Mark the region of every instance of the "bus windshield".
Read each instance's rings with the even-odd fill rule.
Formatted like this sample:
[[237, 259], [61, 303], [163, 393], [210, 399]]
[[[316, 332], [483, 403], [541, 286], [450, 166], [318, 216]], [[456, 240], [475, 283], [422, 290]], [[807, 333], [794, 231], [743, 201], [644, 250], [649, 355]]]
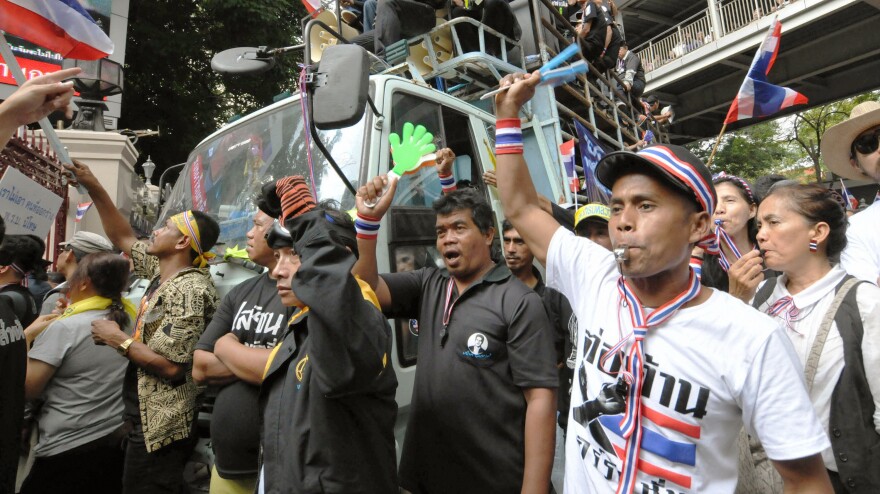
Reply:
[[[338, 201], [344, 210], [354, 207], [354, 197], [315, 145], [311, 146], [311, 168], [306, 140], [308, 130], [304, 123], [299, 99], [255, 117], [231, 124], [219, 133], [193, 150], [160, 216], [158, 224], [162, 226], [169, 216], [188, 209], [201, 210], [213, 216], [221, 226], [218, 244], [212, 251], [220, 255], [229, 247], [245, 248], [246, 236], [256, 209], [255, 199], [264, 183], [289, 175], [303, 175], [308, 183], [313, 183], [319, 201], [331, 199]], [[343, 129], [317, 132], [321, 139], [347, 178], [356, 187], [362, 153], [365, 115], [357, 124]]]

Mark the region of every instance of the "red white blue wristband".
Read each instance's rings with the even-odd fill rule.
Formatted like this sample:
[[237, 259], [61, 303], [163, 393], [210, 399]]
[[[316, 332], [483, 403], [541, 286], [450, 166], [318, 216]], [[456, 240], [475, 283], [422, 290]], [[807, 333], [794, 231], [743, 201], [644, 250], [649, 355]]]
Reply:
[[380, 223], [381, 219], [362, 215], [363, 214], [358, 213], [355, 222], [355, 227], [357, 234], [357, 238], [368, 240], [376, 240], [378, 236], [378, 231], [380, 227]]
[[455, 179], [453, 174], [443, 175], [438, 173], [438, 177], [442, 188], [442, 193], [446, 194], [457, 190]]
[[521, 123], [519, 118], [509, 118], [507, 119], [498, 119], [496, 122], [496, 155], [511, 154], [523, 154], [523, 141], [521, 127]]

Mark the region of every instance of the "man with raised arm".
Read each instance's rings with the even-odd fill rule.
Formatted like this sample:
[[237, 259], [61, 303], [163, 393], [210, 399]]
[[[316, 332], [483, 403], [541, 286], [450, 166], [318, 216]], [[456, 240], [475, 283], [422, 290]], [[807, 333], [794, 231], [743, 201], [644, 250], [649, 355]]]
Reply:
[[[348, 214], [325, 204], [316, 205], [303, 176], [279, 178], [275, 185], [282, 218], [270, 230], [266, 243], [274, 250], [276, 265], [272, 272], [282, 304], [299, 309], [291, 319], [279, 343], [262, 362], [255, 358], [241, 364], [263, 375], [260, 396], [262, 418], [260, 494], [333, 493], [398, 494], [394, 432], [397, 409], [395, 398], [398, 379], [389, 360], [392, 346], [391, 331], [370, 286], [350, 274], [358, 254], [354, 225]], [[229, 336], [218, 341], [215, 354], [226, 361]]]
[[508, 218], [547, 270], [547, 282], [568, 297], [579, 322], [575, 380], [572, 391], [566, 449], [566, 491], [602, 493], [665, 492], [734, 492], [737, 480], [736, 440], [742, 425], [759, 439], [785, 481], [786, 492], [831, 493], [831, 487], [819, 454], [829, 443], [815, 415], [796, 366], [796, 357], [777, 323], [726, 294], [701, 287], [688, 264], [693, 245], [706, 245], [716, 198], [708, 169], [686, 149], [672, 145], [651, 146], [637, 153], [622, 151], [608, 154], [597, 167], [597, 179], [612, 190], [609, 230], [614, 254], [560, 227], [541, 207], [522, 154], [520, 107], [532, 97], [539, 79], [538, 73], [510, 75], [502, 83], [513, 88], [496, 96], [497, 186]]
[[[401, 459], [400, 487], [415, 494], [505, 492], [546, 493], [549, 487], [554, 448], [557, 375], [552, 331], [546, 331], [550, 324], [538, 295], [515, 278], [504, 264], [496, 264], [489, 255], [495, 233], [492, 211], [484, 198], [473, 188], [447, 192], [432, 205], [436, 213], [436, 247], [443, 259], [446, 270], [430, 267], [408, 272], [378, 275], [376, 260], [376, 240], [380, 221], [391, 204], [397, 182], [390, 183], [388, 192], [380, 194], [388, 179], [378, 176], [359, 189], [357, 200], [358, 245], [361, 255], [354, 272], [374, 288], [385, 315], [419, 320], [418, 365], [409, 421]], [[406, 142], [394, 148], [393, 155], [406, 150]], [[374, 208], [365, 206], [383, 195]]]
[[76, 162], [66, 168], [74, 174], [76, 181], [87, 189], [101, 218], [103, 227], [110, 241], [132, 259], [135, 273], [151, 281], [139, 309], [133, 336], [127, 334], [113, 321], [93, 321], [93, 337], [96, 343], [109, 345], [130, 361], [123, 385], [123, 399], [126, 419], [132, 426], [126, 450], [122, 489], [126, 494], [137, 493], [178, 492], [183, 484], [183, 468], [194, 447], [198, 389], [192, 378], [192, 363], [195, 346], [217, 306], [217, 293], [207, 267], [207, 260], [214, 256], [209, 251], [217, 241], [219, 229], [218, 223], [201, 211], [185, 211], [169, 218], [162, 227], [154, 231], [149, 242], [138, 241], [126, 218], [119, 212], [106, 191], [87, 166]]

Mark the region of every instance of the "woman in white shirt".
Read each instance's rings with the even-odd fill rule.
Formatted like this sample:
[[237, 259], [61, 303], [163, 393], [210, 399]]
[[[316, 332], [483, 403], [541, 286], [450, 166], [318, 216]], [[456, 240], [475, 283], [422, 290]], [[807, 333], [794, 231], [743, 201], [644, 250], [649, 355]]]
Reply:
[[120, 443], [124, 435], [123, 420], [122, 386], [127, 360], [119, 357], [112, 347], [96, 345], [92, 338], [92, 322], [101, 319], [115, 320], [122, 328], [131, 328], [136, 309], [120, 296], [127, 284], [130, 263], [115, 253], [103, 252], [85, 255], [68, 282], [70, 303], [63, 313], [53, 321], [54, 316], [42, 316], [24, 331], [29, 347], [25, 391], [28, 401], [39, 398], [44, 401], [37, 417], [39, 438], [35, 448], [35, 462], [21, 489], [22, 494], [47, 493], [120, 493], [124, 453]]
[[767, 268], [781, 272], [782, 276], [767, 279], [751, 300], [756, 308], [780, 320], [805, 370], [805, 380], [811, 400], [832, 444], [822, 455], [836, 492], [880, 492], [880, 288], [870, 283], [858, 283], [838, 265], [839, 256], [846, 244], [847, 220], [843, 209], [827, 189], [818, 185], [778, 184], [759, 205], [757, 240]]

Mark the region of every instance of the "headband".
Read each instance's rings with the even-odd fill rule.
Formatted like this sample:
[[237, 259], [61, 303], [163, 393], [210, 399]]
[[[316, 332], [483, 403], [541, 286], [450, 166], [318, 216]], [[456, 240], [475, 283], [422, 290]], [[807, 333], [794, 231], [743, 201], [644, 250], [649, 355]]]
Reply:
[[185, 211], [171, 217], [172, 222], [175, 224], [182, 234], [190, 237], [190, 246], [198, 255], [193, 261], [193, 266], [204, 268], [210, 259], [214, 258], [215, 254], [208, 252], [204, 252], [202, 247], [198, 225], [191, 211]]
[[733, 181], [740, 185], [745, 192], [747, 197], [751, 204], [756, 204], [757, 202], [754, 197], [751, 187], [746, 180], [740, 177], [734, 175], [728, 174], [723, 171], [713, 176], [713, 183], [717, 185], [720, 180], [726, 180]]

